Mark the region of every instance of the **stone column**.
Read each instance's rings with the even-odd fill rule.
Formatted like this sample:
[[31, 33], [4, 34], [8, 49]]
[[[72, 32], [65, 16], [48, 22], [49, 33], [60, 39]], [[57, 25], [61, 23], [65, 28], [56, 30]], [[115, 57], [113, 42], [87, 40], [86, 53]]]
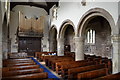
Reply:
[[112, 38], [113, 47], [112, 60], [112, 70], [113, 74], [116, 73], [120, 72], [120, 35], [113, 35]]
[[52, 52], [53, 50], [53, 43], [54, 43], [51, 39], [50, 41], [50, 46], [49, 44], [50, 50], [48, 51]]
[[[1, 16], [2, 16], [0, 12], [0, 79], [1, 80], [2, 76], [2, 17]], [[1, 6], [1, 5], [0, 4], [0, 6]], [[0, 9], [1, 9], [1, 8], [0, 7]]]
[[56, 51], [55, 50], [55, 44], [56, 40], [55, 39], [51, 39], [53, 40], [50, 40], [50, 52]]
[[81, 37], [77, 37], [73, 38], [75, 39], [75, 59], [76, 61], [80, 60], [84, 60], [84, 39]]
[[2, 36], [2, 49], [3, 59], [7, 59], [8, 57], [8, 28], [7, 21], [4, 17], [4, 20], [2, 26], [2, 31], [3, 29]]
[[45, 36], [45, 38], [44, 36], [41, 42], [42, 42], [42, 51], [44, 52], [48, 52], [49, 50], [49, 44], [48, 37]]
[[57, 55], [60, 56], [64, 56], [64, 39], [62, 38], [58, 38], [57, 43]]
[[4, 38], [2, 41], [2, 47], [3, 51], [2, 49], [3, 57], [3, 59], [8, 59], [8, 44], [7, 39], [5, 40]]

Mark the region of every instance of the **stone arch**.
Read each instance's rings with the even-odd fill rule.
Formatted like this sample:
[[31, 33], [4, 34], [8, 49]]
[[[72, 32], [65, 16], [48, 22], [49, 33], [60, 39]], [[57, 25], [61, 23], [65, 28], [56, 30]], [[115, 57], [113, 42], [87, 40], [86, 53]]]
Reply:
[[[77, 28], [77, 32], [76, 36], [82, 38], [83, 40], [83, 44], [84, 42], [85, 37], [84, 39], [85, 34], [85, 30], [89, 22], [89, 21], [98, 16], [101, 17], [103, 17], [108, 23], [111, 30], [110, 33], [111, 31], [110, 36], [110, 41], [111, 39], [111, 35], [118, 34], [118, 30], [116, 26], [115, 27], [115, 22], [111, 14], [105, 10], [100, 8], [94, 8], [92, 9], [91, 9], [84, 14], [80, 20]], [[112, 47], [111, 50], [111, 58], [110, 56], [111, 59], [113, 55], [116, 55], [112, 53], [114, 53], [114, 50], [112, 50], [113, 49], [113, 44], [111, 43], [110, 47]], [[114, 63], [113, 59], [112, 58], [112, 63]], [[113, 67], [113, 71], [116, 69]], [[83, 52], [84, 54], [84, 50], [82, 50]], [[83, 49], [85, 48], [80, 48]], [[114, 64], [112, 65], [113, 66], [114, 66]]]
[[109, 23], [111, 28], [111, 34], [114, 34], [115, 33], [117, 29], [115, 29], [115, 23], [113, 18], [110, 13], [105, 10], [101, 8], [95, 8], [91, 9], [84, 14], [80, 20], [78, 24], [77, 31], [77, 32], [76, 36], [80, 37], [80, 36], [84, 35], [84, 31], [85, 25], [87, 22], [90, 22], [88, 21], [96, 16], [101, 16], [105, 18]]
[[[54, 35], [52, 31], [55, 30], [56, 30], [58, 34], [57, 28], [56, 25], [52, 25], [52, 26], [49, 31], [49, 33], [50, 35]], [[51, 33], [52, 33], [53, 34], [51, 34]]]
[[[92, 9], [91, 9], [84, 14], [81, 19], [78, 25], [77, 30], [77, 35], [75, 36], [80, 37], [82, 37], [84, 42], [85, 40], [85, 35], [86, 29], [88, 25], [89, 22], [93, 19], [97, 17], [101, 18], [99, 17], [101, 17], [105, 19], [105, 21], [107, 21], [109, 25], [110, 29], [110, 36], [111, 37], [111, 34], [112, 35], [117, 31], [113, 31], [115, 30], [115, 23], [112, 17], [106, 10], [99, 8], [94, 8]], [[110, 42], [109, 47], [112, 49], [112, 46], [111, 48], [112, 44]], [[112, 51], [111, 52], [111, 53], [109, 57], [111, 58], [112, 56]], [[98, 54], [96, 55], [101, 55], [99, 54]], [[106, 54], [102, 55], [105, 56], [105, 55]], [[111, 38], [110, 39], [109, 37], [110, 41], [111, 39]], [[104, 42], [103, 44], [105, 44]]]
[[74, 31], [75, 33], [75, 26], [71, 20], [67, 19], [68, 20], [63, 21], [62, 25], [60, 26], [59, 35], [58, 33], [58, 38], [62, 38], [67, 27], [66, 25], [70, 25], [73, 26]]
[[[58, 55], [62, 53], [63, 56], [65, 54], [63, 53], [67, 51], [70, 52], [74, 52], [75, 51], [74, 48], [75, 48], [74, 45], [75, 44], [74, 41], [75, 31], [75, 27], [72, 21], [67, 19], [68, 20], [63, 21], [63, 22], [60, 28], [58, 36]], [[69, 33], [70, 33], [70, 34], [69, 35]], [[68, 42], [67, 43], [67, 41], [68, 41]], [[73, 44], [73, 45], [72, 46], [72, 44]]]
[[56, 26], [54, 25], [53, 24], [49, 31], [49, 37], [50, 35], [49, 41], [49, 45], [50, 43], [49, 47], [50, 45], [49, 50], [52, 52], [56, 52], [57, 50], [57, 32], [58, 34]]

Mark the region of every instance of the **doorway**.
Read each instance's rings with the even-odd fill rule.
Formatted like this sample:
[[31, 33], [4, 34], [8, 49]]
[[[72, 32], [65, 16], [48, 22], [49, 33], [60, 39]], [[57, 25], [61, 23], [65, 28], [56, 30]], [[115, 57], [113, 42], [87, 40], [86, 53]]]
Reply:
[[41, 38], [36, 37], [38, 38], [28, 37], [19, 37], [18, 51], [20, 52], [24, 52], [28, 53], [28, 56], [34, 56], [35, 52], [40, 52], [41, 50]]

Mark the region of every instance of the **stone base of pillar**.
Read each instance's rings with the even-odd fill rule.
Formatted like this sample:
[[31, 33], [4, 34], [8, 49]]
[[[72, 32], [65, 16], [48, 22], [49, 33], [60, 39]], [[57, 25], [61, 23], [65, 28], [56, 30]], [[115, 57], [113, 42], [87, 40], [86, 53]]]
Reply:
[[56, 56], [64, 56], [64, 54], [59, 54]]
[[76, 58], [75, 61], [85, 60], [83, 59], [85, 58], [81, 59], [83, 58], [79, 59]]

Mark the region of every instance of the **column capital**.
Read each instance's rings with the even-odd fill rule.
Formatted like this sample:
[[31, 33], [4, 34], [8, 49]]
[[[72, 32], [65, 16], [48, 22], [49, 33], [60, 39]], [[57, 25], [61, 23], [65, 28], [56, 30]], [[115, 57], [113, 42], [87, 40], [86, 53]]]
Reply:
[[115, 34], [117, 35], [112, 35], [111, 38], [113, 41], [114, 42], [120, 42], [120, 34]]

